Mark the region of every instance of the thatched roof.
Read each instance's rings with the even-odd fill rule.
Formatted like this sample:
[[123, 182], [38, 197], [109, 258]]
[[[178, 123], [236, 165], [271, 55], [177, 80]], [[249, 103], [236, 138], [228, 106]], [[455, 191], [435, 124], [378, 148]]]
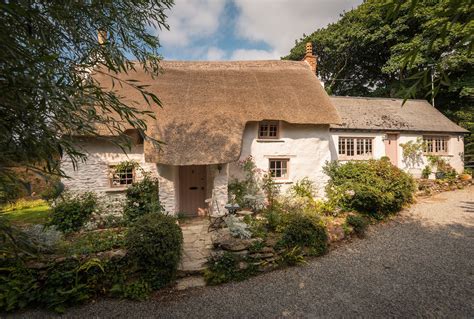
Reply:
[[403, 99], [381, 98], [347, 97], [331, 97], [331, 100], [338, 110], [342, 120], [342, 124], [336, 125], [331, 125], [332, 129], [374, 130], [389, 131], [435, 132], [446, 133], [468, 133], [468, 131], [452, 122], [445, 116], [425, 100], [408, 100], [402, 105]]
[[[148, 134], [166, 143], [159, 152], [150, 143], [145, 142], [145, 155], [147, 161], [175, 165], [191, 165], [221, 163], [236, 161], [240, 156], [243, 133], [246, 123], [250, 121], [271, 120], [280, 120], [292, 123], [307, 124], [324, 124], [339, 123], [340, 119], [328, 96], [306, 62], [284, 61], [181, 62], [162, 61], [162, 65], [164, 72], [153, 79], [139, 69], [126, 75], [121, 73], [118, 77], [137, 80], [142, 84], [149, 85], [148, 90], [153, 92], [162, 100], [163, 108], [153, 107], [152, 111], [156, 114], [157, 120], [148, 120]], [[138, 102], [141, 107], [148, 107], [138, 91], [130, 87], [114, 87], [126, 101]], [[111, 80], [104, 76], [93, 75], [104, 87], [111, 88]]]

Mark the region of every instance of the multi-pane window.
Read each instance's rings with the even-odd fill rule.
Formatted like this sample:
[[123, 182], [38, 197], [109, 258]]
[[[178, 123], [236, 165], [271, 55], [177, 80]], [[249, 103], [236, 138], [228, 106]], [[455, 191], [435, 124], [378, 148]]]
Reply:
[[366, 137], [339, 137], [338, 146], [338, 153], [340, 158], [365, 159], [372, 157], [373, 149], [373, 139]]
[[258, 137], [258, 138], [265, 139], [277, 139], [279, 136], [279, 125], [278, 121], [261, 121], [263, 122], [259, 122]]
[[273, 177], [279, 179], [287, 179], [289, 175], [288, 176], [289, 163], [289, 159], [270, 159], [269, 162], [269, 170]]
[[447, 154], [448, 152], [448, 141], [449, 137], [445, 136], [425, 136], [423, 137], [424, 147], [424, 152], [427, 154]]
[[113, 165], [111, 168], [110, 166], [111, 177], [110, 182], [112, 187], [124, 187], [128, 185], [131, 185], [134, 181], [134, 171], [133, 167], [128, 167], [122, 168], [118, 171]]

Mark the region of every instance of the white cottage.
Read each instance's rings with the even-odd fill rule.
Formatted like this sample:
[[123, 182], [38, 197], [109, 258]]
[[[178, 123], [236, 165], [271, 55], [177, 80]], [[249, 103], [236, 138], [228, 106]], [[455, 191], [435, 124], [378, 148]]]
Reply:
[[[163, 74], [153, 79], [140, 69], [127, 75], [121, 74], [116, 76], [136, 79], [157, 93], [164, 107], [150, 107], [157, 119], [148, 119], [148, 135], [166, 143], [158, 150], [150, 141], [141, 139], [135, 130], [126, 131], [135, 139], [132, 150], [126, 154], [111, 142], [115, 138], [105, 129], [101, 138], [77, 137], [77, 142], [89, 156], [88, 161], [74, 170], [70, 162], [64, 161], [62, 168], [71, 178], [63, 181], [70, 191], [94, 191], [111, 200], [123, 198], [128, 185], [140, 178], [138, 171], [132, 170], [118, 175], [114, 174], [114, 166], [125, 160], [134, 160], [160, 180], [160, 198], [166, 210], [171, 213], [183, 212], [195, 216], [207, 206], [205, 200], [213, 195], [221, 209], [227, 201], [227, 185], [230, 178], [240, 175], [237, 162], [251, 155], [259, 168], [272, 172], [283, 190], [296, 181], [308, 176], [317, 186], [321, 197], [327, 178], [321, 170], [326, 161], [377, 158], [388, 155], [395, 165], [404, 168], [399, 144], [419, 136], [433, 141], [433, 151], [449, 157], [451, 163], [458, 171], [462, 171], [463, 134], [467, 132], [450, 121], [424, 101], [410, 101], [402, 107], [400, 100], [328, 97], [316, 75], [316, 59], [309, 46], [305, 61], [280, 61], [162, 62]], [[148, 106], [136, 90], [128, 87], [113, 87], [109, 77], [94, 75], [105, 87], [115, 90], [129, 102], [133, 102], [144, 108]]]

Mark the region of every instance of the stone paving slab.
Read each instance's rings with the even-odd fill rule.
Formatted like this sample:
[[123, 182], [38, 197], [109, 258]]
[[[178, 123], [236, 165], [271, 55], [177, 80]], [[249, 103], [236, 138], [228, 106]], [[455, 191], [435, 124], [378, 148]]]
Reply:
[[203, 271], [206, 268], [205, 265], [212, 249], [211, 235], [208, 231], [209, 222], [207, 218], [196, 218], [185, 222], [181, 226], [183, 234], [183, 249], [181, 261], [178, 270], [184, 273], [194, 273]]

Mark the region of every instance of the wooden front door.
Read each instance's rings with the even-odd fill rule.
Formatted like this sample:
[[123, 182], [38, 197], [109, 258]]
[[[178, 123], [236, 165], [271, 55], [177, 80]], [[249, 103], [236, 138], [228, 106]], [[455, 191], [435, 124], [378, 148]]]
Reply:
[[389, 157], [390, 160], [393, 165], [398, 166], [398, 134], [387, 134], [386, 133], [387, 137], [384, 142], [385, 144], [385, 153], [387, 157]]
[[181, 166], [179, 172], [179, 185], [180, 191], [179, 195], [180, 207], [180, 211], [188, 216], [198, 216], [198, 209], [203, 209], [207, 206], [205, 205], [206, 193], [206, 166], [200, 165], [195, 165], [193, 166]]

